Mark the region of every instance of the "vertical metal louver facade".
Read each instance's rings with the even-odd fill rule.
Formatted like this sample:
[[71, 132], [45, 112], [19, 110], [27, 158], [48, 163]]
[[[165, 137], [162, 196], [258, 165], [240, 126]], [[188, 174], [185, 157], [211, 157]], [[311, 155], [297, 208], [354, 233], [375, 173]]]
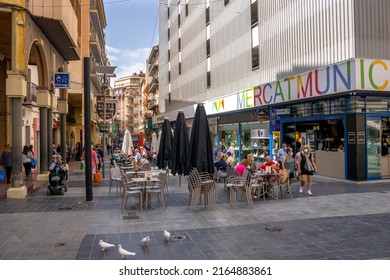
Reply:
[[[225, 6], [223, 1], [210, 1], [211, 44], [210, 49], [212, 58], [211, 71], [212, 80], [210, 89], [206, 85], [206, 49], [205, 0], [189, 0], [188, 16], [182, 17], [181, 30], [182, 73], [178, 75], [178, 47], [171, 43], [171, 70], [172, 98], [175, 102], [169, 104], [165, 103], [165, 111], [169, 111], [195, 103], [215, 98], [268, 82], [355, 57], [390, 59], [389, 28], [390, 1], [386, 0], [257, 0], [258, 10], [259, 54], [259, 68], [252, 70], [251, 27], [251, 0], [232, 0]], [[168, 44], [167, 33], [168, 23], [166, 8], [169, 1], [166, 1], [167, 5], [160, 4], [160, 35], [160, 95], [163, 100], [168, 88]], [[177, 42], [178, 32], [175, 22], [171, 22], [171, 42]], [[171, 1], [170, 14], [177, 14], [177, 1]]]

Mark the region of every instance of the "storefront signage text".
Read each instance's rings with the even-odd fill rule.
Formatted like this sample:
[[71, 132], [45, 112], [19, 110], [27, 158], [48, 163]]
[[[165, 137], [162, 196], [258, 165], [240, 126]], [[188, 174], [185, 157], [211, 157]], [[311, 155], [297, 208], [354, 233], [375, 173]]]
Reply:
[[327, 68], [317, 69], [306, 73], [293, 76], [278, 81], [257, 86], [254, 89], [254, 106], [261, 106], [296, 100], [304, 99], [319, 96], [352, 90], [351, 60], [344, 63], [326, 67]]
[[206, 114], [213, 114], [231, 111], [250, 108], [254, 106], [254, 103], [253, 88], [238, 92], [228, 96], [205, 103]]

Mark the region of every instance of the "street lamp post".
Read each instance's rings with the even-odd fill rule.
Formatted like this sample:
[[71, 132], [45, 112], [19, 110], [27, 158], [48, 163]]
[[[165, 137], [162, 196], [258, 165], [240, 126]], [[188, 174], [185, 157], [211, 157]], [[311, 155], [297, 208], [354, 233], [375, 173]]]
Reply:
[[[106, 119], [106, 94], [109, 85], [106, 82], [107, 77], [115, 77], [114, 71], [115, 71], [116, 66], [102, 66], [98, 65], [100, 66], [95, 66], [95, 70], [97, 75], [103, 75], [103, 82], [101, 90], [102, 90], [103, 100], [103, 127], [102, 131], [103, 135], [103, 157], [105, 156], [106, 152], [105, 133], [107, 128]], [[103, 161], [102, 168], [102, 175], [104, 179], [105, 177], [105, 165]]]

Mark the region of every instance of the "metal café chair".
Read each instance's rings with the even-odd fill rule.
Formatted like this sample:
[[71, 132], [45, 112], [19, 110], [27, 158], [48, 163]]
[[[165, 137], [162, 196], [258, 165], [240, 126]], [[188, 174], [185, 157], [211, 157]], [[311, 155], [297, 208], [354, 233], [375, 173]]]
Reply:
[[189, 211], [200, 202], [202, 194], [203, 195], [205, 208], [209, 210], [213, 207], [216, 202], [216, 192], [214, 176], [212, 174], [204, 173], [199, 173], [194, 167], [188, 176], [189, 184], [189, 189], [190, 193], [189, 198]]
[[[122, 172], [122, 177], [123, 193], [121, 209], [126, 209], [129, 196], [136, 196], [138, 199], [138, 203], [140, 207], [139, 206], [141, 212], [143, 208], [143, 200], [144, 194], [142, 190], [143, 189], [138, 186], [138, 184], [132, 181], [131, 178], [127, 178], [123, 171]], [[131, 207], [134, 207], [138, 204], [135, 204], [135, 205]]]
[[110, 179], [109, 194], [110, 194], [113, 182], [116, 182], [117, 191], [116, 192], [118, 195], [118, 188], [121, 192], [122, 184], [122, 176], [121, 171], [119, 167], [111, 167], [110, 170]]
[[289, 191], [289, 195], [291, 200], [292, 198], [292, 192], [290, 184], [289, 175], [290, 171], [288, 169], [282, 170], [278, 176], [278, 179], [276, 183], [273, 185], [272, 189], [273, 195], [277, 201], [279, 198], [279, 197], [278, 193], [280, 192], [282, 199], [283, 197], [283, 186], [285, 186], [287, 191], [288, 189]]
[[167, 173], [165, 172], [160, 172], [157, 177], [160, 181], [155, 183], [145, 190], [146, 194], [146, 203], [153, 208], [151, 201], [152, 195], [156, 195], [159, 202], [159, 198], [161, 195], [161, 198], [164, 208], [166, 207], [165, 195], [166, 185], [166, 179]]
[[232, 208], [236, 208], [236, 204], [237, 196], [238, 193], [242, 193], [244, 195], [244, 199], [247, 205], [251, 206], [253, 209], [253, 203], [251, 191], [251, 175], [249, 171], [245, 170], [242, 177], [237, 177], [233, 176], [229, 177], [229, 181], [228, 183], [230, 195], [230, 204]]

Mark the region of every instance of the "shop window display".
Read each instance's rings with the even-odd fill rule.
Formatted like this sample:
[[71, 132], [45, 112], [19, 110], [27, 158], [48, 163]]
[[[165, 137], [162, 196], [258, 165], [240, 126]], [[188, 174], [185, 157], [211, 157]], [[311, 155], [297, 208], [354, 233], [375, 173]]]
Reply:
[[226, 147], [226, 144], [230, 143], [230, 144], [234, 149], [236, 153], [235, 155], [237, 159], [238, 151], [238, 124], [228, 124], [226, 125], [220, 125], [219, 128], [219, 136], [220, 142], [222, 142]]
[[270, 137], [269, 132], [269, 122], [257, 123], [246, 123], [242, 124], [242, 128], [241, 143], [242, 143], [241, 156], [243, 159], [247, 154], [251, 153], [254, 157], [257, 164], [264, 162], [265, 155], [270, 153], [269, 140]]

